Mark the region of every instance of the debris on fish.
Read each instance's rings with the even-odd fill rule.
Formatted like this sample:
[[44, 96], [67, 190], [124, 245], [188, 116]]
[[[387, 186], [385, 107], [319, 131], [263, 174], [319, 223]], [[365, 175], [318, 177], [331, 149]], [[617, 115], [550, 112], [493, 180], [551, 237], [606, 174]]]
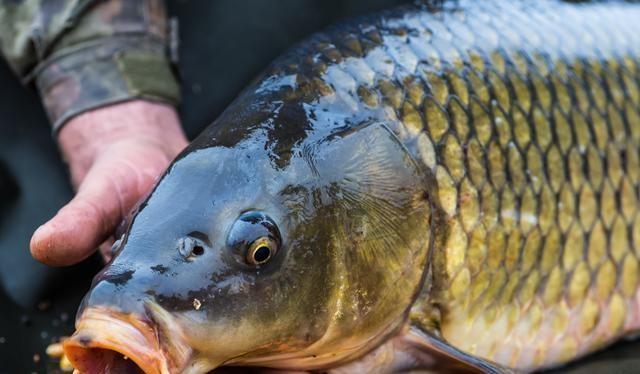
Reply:
[[133, 364], [146, 373], [204, 373], [223, 365], [340, 372], [391, 372], [409, 370], [531, 371], [559, 366], [640, 331], [640, 13], [640, 5], [626, 2], [492, 1], [463, 0], [436, 6], [410, 6], [337, 26], [300, 44], [277, 61], [176, 159], [131, 221], [113, 259], [96, 278], [79, 311], [75, 334], [63, 344], [68, 359], [83, 373], [113, 372]]

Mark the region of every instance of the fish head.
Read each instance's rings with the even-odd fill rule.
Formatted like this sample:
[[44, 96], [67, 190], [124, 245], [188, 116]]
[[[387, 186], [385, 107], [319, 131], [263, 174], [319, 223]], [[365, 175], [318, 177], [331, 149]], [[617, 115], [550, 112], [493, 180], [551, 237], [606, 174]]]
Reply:
[[205, 372], [221, 365], [245, 365], [305, 369], [327, 367], [365, 353], [400, 326], [422, 281], [430, 242], [431, 206], [425, 173], [386, 127], [380, 124], [367, 125], [308, 136], [288, 148], [286, 163], [280, 146], [271, 144], [274, 135], [261, 128], [253, 129], [232, 145], [225, 143], [224, 126], [200, 136], [172, 165], [135, 214], [111, 262], [98, 274], [78, 313], [75, 335], [65, 342], [65, 353], [82, 372], [103, 372], [122, 364], [124, 355], [146, 373], [185, 372]]

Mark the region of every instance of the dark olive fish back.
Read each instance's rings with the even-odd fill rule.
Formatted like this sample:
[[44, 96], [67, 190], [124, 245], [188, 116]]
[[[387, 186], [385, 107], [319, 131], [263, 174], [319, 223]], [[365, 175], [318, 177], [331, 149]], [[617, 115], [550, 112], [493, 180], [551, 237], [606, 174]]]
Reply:
[[[247, 93], [279, 93], [281, 120], [274, 120], [272, 131], [290, 133], [289, 140], [273, 147], [281, 163], [310, 129], [333, 129], [377, 121], [389, 127], [433, 179], [433, 207], [439, 214], [431, 221], [434, 238], [428, 283], [410, 313], [415, 326], [439, 330], [445, 340], [461, 350], [509, 366], [526, 369], [559, 364], [603, 346], [640, 327], [639, 265], [640, 247], [640, 216], [638, 209], [640, 174], [640, 6], [623, 2], [572, 4], [550, 1], [461, 1], [443, 4], [441, 8], [411, 7], [338, 27], [312, 38], [275, 63], [261, 82]], [[243, 96], [221, 122], [232, 124]], [[214, 131], [241, 131], [229, 126]], [[307, 128], [299, 127], [301, 116]]]

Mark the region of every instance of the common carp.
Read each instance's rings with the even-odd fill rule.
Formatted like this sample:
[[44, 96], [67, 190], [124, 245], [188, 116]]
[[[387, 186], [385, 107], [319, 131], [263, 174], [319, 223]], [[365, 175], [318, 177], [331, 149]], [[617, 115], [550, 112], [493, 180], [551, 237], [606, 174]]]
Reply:
[[114, 258], [96, 278], [79, 311], [74, 335], [64, 343], [65, 353], [76, 368], [85, 373], [118, 372], [132, 366], [146, 373], [204, 373], [224, 365], [341, 372], [392, 372], [410, 370], [530, 371], [559, 366], [640, 331], [640, 195], [640, 5], [616, 1], [573, 4], [556, 1], [463, 1], [408, 6], [339, 25], [311, 37], [274, 62], [227, 110], [180, 154], [130, 220], [125, 234], [114, 247]]

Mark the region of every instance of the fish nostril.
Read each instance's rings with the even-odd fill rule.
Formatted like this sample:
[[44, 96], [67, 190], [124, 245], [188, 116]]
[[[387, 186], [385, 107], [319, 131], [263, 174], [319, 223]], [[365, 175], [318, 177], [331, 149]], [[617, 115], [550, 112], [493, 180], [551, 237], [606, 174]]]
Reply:
[[203, 255], [205, 252], [205, 247], [208, 245], [203, 240], [189, 236], [179, 239], [178, 246], [178, 250], [181, 255], [185, 258], [190, 258]]
[[198, 245], [194, 247], [192, 251], [193, 255], [200, 256], [203, 254], [204, 254], [204, 248], [201, 246]]

